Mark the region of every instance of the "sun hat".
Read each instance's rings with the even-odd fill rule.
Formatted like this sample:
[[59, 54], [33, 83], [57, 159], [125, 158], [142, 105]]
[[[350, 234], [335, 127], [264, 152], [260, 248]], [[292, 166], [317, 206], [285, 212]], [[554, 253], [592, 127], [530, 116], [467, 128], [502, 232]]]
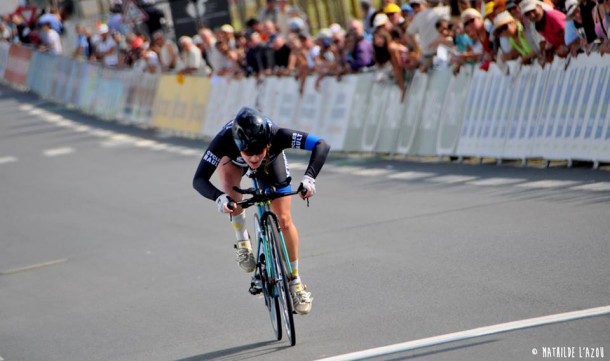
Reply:
[[482, 19], [480, 12], [473, 8], [468, 8], [461, 13], [461, 19], [463, 23], [465, 23], [472, 19], [476, 19], [477, 18]]
[[579, 5], [579, 1], [577, 0], [566, 0], [565, 4], [566, 12], [567, 17], [571, 19], [574, 14], [575, 10], [577, 9]]
[[494, 32], [496, 32], [496, 30], [501, 28], [501, 27], [514, 21], [514, 19], [511, 14], [507, 11], [503, 11], [496, 16], [494, 20], [493, 26], [494, 28]]
[[520, 8], [523, 15], [524, 15], [533, 10], [535, 10], [538, 5], [538, 4], [537, 0], [523, 0], [520, 4]]
[[384, 25], [389, 22], [389, 19], [387, 15], [383, 13], [378, 13], [375, 17], [373, 21], [373, 26], [376, 28]]

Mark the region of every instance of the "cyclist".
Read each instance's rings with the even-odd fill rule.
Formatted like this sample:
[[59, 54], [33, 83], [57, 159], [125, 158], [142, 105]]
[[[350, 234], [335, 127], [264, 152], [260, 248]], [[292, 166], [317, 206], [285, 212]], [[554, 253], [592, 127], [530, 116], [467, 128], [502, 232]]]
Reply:
[[[229, 202], [242, 200], [242, 195], [233, 190], [233, 186], [240, 186], [241, 179], [249, 168], [255, 173], [260, 185], [267, 187], [275, 187], [277, 192], [289, 193], [291, 177], [284, 151], [289, 148], [311, 150], [309, 163], [300, 184], [304, 192], [299, 194], [304, 200], [315, 194], [315, 179], [322, 167], [330, 150], [329, 146], [323, 139], [308, 133], [279, 127], [257, 110], [243, 106], [232, 121], [228, 122], [214, 138], [202, 157], [194, 177], [193, 186], [201, 195], [216, 202], [219, 212], [229, 214], [237, 241], [234, 246], [238, 265], [248, 273], [255, 270], [255, 262], [252, 247], [246, 227], [246, 212], [239, 207], [229, 208]], [[285, 239], [292, 270], [292, 278], [289, 284], [295, 311], [300, 314], [307, 314], [311, 310], [313, 298], [299, 276], [298, 256], [299, 238], [297, 230], [292, 221], [291, 210], [291, 197], [282, 197], [272, 201], [270, 207], [278, 217]], [[211, 183], [210, 178], [218, 170], [222, 191]]]

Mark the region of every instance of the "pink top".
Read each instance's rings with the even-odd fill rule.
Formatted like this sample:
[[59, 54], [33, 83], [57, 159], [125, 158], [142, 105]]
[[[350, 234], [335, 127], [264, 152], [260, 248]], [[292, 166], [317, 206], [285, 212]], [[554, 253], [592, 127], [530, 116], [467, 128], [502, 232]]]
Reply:
[[[564, 40], [565, 22], [566, 16], [560, 11], [552, 9], [547, 9], [549, 10], [545, 10], [545, 14], [543, 18], [540, 22], [536, 24], [536, 28], [546, 41], [555, 47], [558, 47], [564, 45]], [[542, 23], [540, 28], [539, 24]]]

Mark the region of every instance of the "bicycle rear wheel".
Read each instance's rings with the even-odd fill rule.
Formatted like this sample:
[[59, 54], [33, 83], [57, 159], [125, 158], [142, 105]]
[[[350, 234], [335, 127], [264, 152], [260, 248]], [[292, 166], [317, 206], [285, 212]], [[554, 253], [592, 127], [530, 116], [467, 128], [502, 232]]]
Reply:
[[[263, 247], [262, 239], [263, 235], [261, 229], [261, 224], [257, 213], [255, 216], [255, 232], [258, 242], [258, 250], [259, 254], [256, 271], [261, 280], [262, 291], [264, 298], [265, 304], [268, 310], [273, 330], [278, 341], [282, 339], [282, 320], [278, 297], [273, 297], [274, 291], [274, 286], [270, 281], [273, 277], [270, 278], [267, 272], [267, 268], [264, 250], [260, 247]], [[273, 268], [269, 271], [273, 272]]]
[[272, 250], [274, 268], [276, 272], [275, 283], [277, 294], [276, 300], [279, 300], [279, 304], [286, 334], [292, 347], [296, 344], [295, 326], [293, 316], [293, 306], [292, 299], [288, 285], [288, 275], [285, 256], [280, 236], [280, 231], [279, 226], [275, 217], [268, 215], [265, 221], [265, 225], [269, 239], [269, 243]]

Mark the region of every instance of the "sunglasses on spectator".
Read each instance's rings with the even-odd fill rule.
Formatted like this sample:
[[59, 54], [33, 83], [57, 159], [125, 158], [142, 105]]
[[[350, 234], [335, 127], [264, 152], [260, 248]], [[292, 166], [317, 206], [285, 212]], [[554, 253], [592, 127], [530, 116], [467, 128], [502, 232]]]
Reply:
[[509, 24], [505, 24], [496, 29], [496, 33], [499, 34], [501, 34], [505, 32], [508, 28]]
[[474, 22], [475, 18], [471, 18], [465, 22], [464, 22], [463, 26], [464, 24], [464, 27], [468, 26]]

